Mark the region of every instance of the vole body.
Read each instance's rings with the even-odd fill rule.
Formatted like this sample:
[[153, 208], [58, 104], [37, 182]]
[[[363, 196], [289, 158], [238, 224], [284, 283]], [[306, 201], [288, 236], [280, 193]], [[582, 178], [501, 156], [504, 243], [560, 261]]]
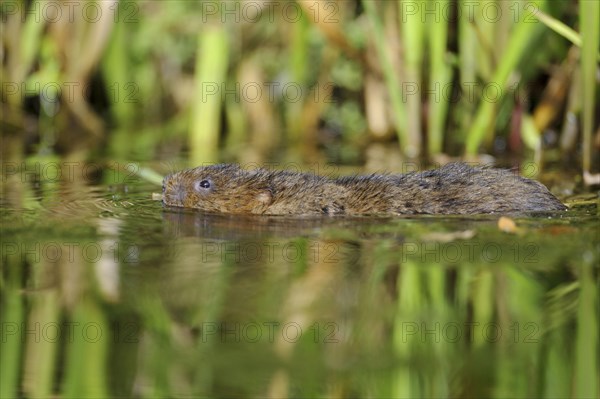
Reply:
[[472, 167], [462, 163], [453, 163], [433, 170], [403, 174], [376, 174], [332, 179], [307, 173], [268, 170], [264, 169], [244, 170], [237, 165], [225, 164], [194, 168], [175, 173], [165, 177], [163, 185], [163, 201], [166, 205], [200, 209], [207, 212], [241, 214], [289, 215], [309, 215], [324, 214], [328, 215], [403, 214], [478, 214], [566, 210], [565, 206], [539, 182], [518, 176], [506, 170]]

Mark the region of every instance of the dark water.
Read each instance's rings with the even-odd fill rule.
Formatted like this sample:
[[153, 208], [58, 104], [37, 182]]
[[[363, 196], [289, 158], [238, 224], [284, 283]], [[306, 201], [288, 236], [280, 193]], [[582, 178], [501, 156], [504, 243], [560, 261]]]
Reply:
[[510, 234], [498, 229], [498, 216], [475, 217], [343, 218], [233, 217], [166, 208], [150, 196], [161, 187], [121, 176], [116, 180], [100, 170], [94, 174], [94, 185], [85, 179], [41, 179], [20, 174], [4, 175], [1, 203], [2, 241], [0, 396], [123, 397], [502, 397], [598, 397], [598, 266], [600, 258], [597, 195], [591, 194], [569, 202], [572, 209], [565, 213], [513, 217], [518, 229]]

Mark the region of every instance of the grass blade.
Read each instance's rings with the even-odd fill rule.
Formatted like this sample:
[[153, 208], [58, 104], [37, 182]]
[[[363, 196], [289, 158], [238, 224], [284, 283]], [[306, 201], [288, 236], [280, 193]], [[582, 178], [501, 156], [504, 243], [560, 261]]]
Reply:
[[198, 50], [196, 62], [196, 96], [191, 107], [192, 113], [192, 122], [189, 140], [190, 144], [190, 160], [194, 165], [208, 162], [215, 163], [218, 159], [218, 141], [220, 130], [220, 123], [223, 92], [227, 74], [229, 51], [229, 43], [227, 31], [221, 23], [209, 26], [199, 34]]

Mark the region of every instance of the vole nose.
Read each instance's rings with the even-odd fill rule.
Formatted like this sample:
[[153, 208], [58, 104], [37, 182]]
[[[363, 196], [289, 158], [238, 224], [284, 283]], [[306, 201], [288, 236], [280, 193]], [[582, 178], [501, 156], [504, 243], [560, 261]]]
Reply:
[[182, 204], [186, 196], [187, 191], [184, 186], [185, 185], [179, 184], [174, 184], [168, 185], [163, 182], [163, 202], [167, 203], [176, 204]]

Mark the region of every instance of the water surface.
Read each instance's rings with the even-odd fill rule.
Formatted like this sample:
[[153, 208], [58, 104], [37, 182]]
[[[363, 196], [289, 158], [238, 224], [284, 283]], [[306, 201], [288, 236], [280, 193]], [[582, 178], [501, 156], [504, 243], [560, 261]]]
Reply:
[[600, 257], [597, 194], [569, 202], [572, 209], [565, 213], [512, 216], [519, 229], [509, 234], [498, 229], [498, 215], [467, 217], [323, 217], [302, 218], [208, 215], [192, 210], [167, 208], [150, 197], [160, 187], [98, 169], [92, 178], [41, 179], [16, 173], [3, 177], [2, 199], [1, 396], [126, 397], [446, 397], [598, 397], [598, 266]]

